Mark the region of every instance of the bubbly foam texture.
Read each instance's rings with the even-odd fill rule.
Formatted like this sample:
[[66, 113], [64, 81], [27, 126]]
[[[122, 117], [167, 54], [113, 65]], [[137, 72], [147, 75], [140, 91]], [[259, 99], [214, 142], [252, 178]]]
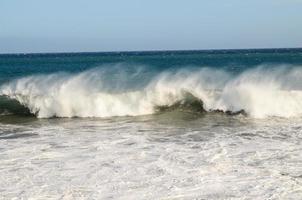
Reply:
[[[201, 100], [206, 111], [218, 110], [235, 112], [243, 110], [251, 117], [262, 118], [273, 116], [282, 117], [298, 117], [302, 115], [302, 69], [298, 67], [281, 66], [277, 67], [259, 67], [245, 71], [237, 76], [224, 71], [207, 68], [196, 69], [192, 68], [161, 72], [155, 75], [146, 76], [146, 70], [137, 70], [133, 72], [128, 72], [120, 66], [110, 70], [103, 68], [97, 68], [76, 74], [69, 74], [59, 73], [48, 75], [36, 75], [15, 80], [1, 86], [0, 95], [5, 95], [17, 100], [28, 108], [40, 118], [59, 117], [101, 117], [146, 115], [156, 113], [156, 106], [172, 105], [180, 101], [184, 100], [186, 93], [190, 93], [197, 98]], [[147, 78], [139, 78], [143, 76]]]

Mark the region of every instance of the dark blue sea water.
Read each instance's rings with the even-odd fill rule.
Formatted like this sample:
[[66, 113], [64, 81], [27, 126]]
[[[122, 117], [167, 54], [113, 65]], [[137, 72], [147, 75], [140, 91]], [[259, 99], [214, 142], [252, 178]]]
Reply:
[[301, 155], [302, 131], [302, 49], [267, 49], [261, 50], [171, 51], [149, 52], [77, 53], [43, 54], [18, 54], [0, 55], [0, 199], [186, 199], [302, 199], [302, 159]]
[[237, 72], [245, 70], [249, 68], [265, 64], [274, 66], [283, 64], [290, 65], [302, 65], [302, 49], [264, 49], [262, 50], [225, 50], [191, 51], [165, 51], [143, 52], [126, 52], [92, 53], [77, 53], [33, 54], [14, 54], [0, 55], [0, 78], [1, 82], [14, 78], [41, 73], [54, 73], [59, 71], [74, 72], [80, 72], [92, 68], [104, 65], [122, 63], [137, 66], [141, 65], [148, 66], [155, 70], [163, 70], [187, 67], [187, 66], [206, 67], [213, 67]]

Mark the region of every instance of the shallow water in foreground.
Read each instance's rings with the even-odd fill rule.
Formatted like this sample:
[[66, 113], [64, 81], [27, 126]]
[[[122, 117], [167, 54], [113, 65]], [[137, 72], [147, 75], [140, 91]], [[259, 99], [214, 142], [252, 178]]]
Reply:
[[102, 119], [89, 118], [85, 119], [76, 118], [72, 119], [42, 119], [15, 117], [0, 119], [0, 192], [3, 199], [11, 199], [15, 197], [29, 199], [179, 199], [302, 199], [302, 119], [283, 119], [279, 118], [253, 119], [242, 116], [228, 116], [224, 114], [214, 113], [202, 115], [175, 111], [156, 115], [133, 117], [117, 117]]

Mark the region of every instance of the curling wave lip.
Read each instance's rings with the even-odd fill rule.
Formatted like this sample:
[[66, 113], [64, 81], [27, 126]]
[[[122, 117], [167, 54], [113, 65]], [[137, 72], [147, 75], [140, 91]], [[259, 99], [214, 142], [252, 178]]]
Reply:
[[[175, 108], [206, 112], [216, 111], [230, 113], [239, 113], [256, 118], [262, 118], [274, 116], [279, 117], [298, 117], [302, 115], [302, 69], [298, 67], [288, 68], [281, 66], [269, 70], [264, 67], [259, 67], [234, 75], [221, 70], [217, 70], [209, 68], [193, 69], [188, 68], [175, 71], [166, 71], [158, 73], [144, 86], [136, 88], [128, 82], [123, 80], [128, 80], [122, 72], [117, 80], [108, 82], [111, 76], [110, 71], [98, 68], [75, 74], [65, 74], [59, 73], [47, 75], [35, 75], [18, 79], [1, 86], [0, 95], [4, 95], [19, 102], [24, 107], [39, 118], [60, 117], [100, 117], [123, 116], [132, 116], [153, 114], [161, 110], [167, 110]], [[136, 76], [140, 76], [139, 71]], [[136, 84], [141, 84], [138, 80]]]

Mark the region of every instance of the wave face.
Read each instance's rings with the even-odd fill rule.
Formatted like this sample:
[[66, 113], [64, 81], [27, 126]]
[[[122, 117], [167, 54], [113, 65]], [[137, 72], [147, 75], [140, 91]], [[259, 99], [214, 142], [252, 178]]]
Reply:
[[5, 96], [0, 96], [0, 116], [13, 115], [30, 116], [32, 116], [33, 115], [28, 108], [19, 103], [18, 101], [9, 97]]
[[285, 66], [273, 67], [259, 67], [248, 70], [236, 75], [225, 71], [211, 68], [186, 68], [155, 73], [148, 72], [148, 68], [136, 67], [131, 70], [120, 65], [97, 68], [74, 74], [59, 73], [29, 76], [17, 79], [5, 84], [0, 87], [0, 95], [5, 96], [17, 101], [31, 113], [40, 118], [59, 117], [101, 117], [146, 115], [155, 113], [159, 110], [168, 110], [177, 107], [202, 112], [221, 111], [234, 113], [244, 111], [249, 117], [262, 118], [274, 116], [279, 117], [298, 117], [302, 115], [302, 68]]

